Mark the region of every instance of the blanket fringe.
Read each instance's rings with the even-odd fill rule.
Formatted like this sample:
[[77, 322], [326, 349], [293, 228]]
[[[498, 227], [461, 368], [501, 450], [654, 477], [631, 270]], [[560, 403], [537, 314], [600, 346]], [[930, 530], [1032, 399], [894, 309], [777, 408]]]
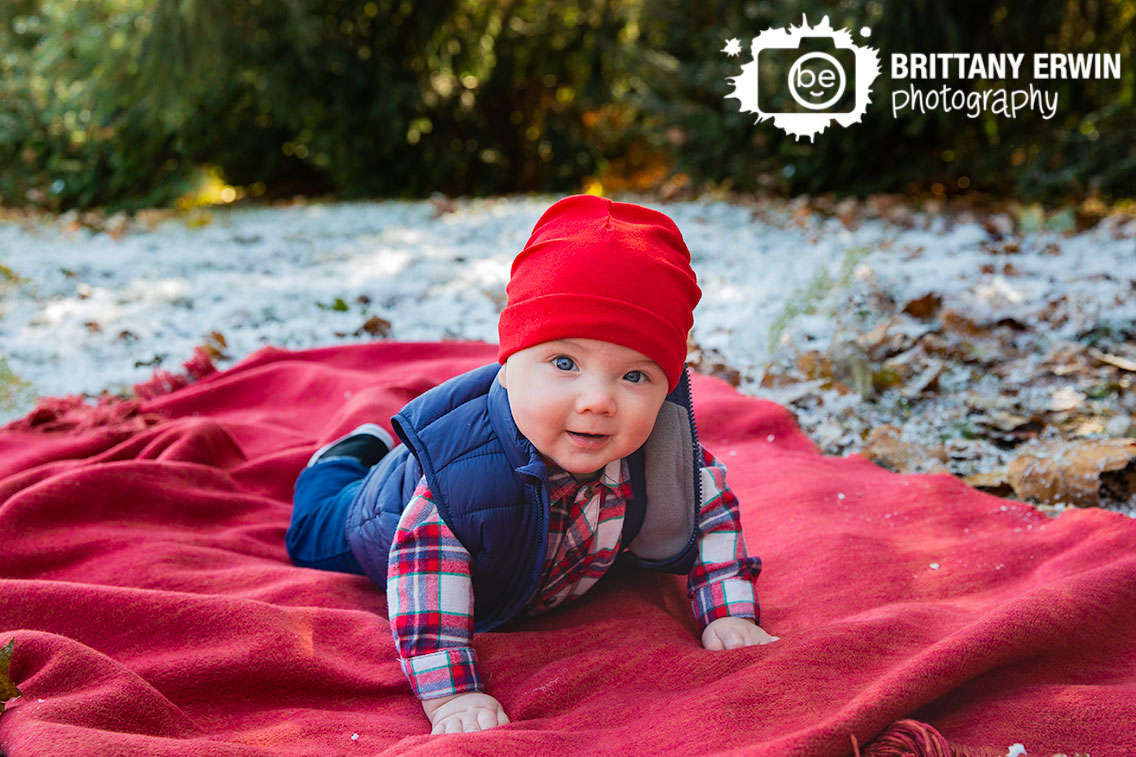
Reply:
[[86, 395], [38, 398], [36, 406], [27, 416], [9, 423], [2, 428], [7, 431], [64, 432], [83, 432], [98, 428], [115, 426], [128, 431], [140, 430], [158, 423], [162, 416], [141, 411], [142, 401], [149, 400], [179, 389], [216, 371], [210, 355], [203, 347], [194, 349], [193, 357], [183, 364], [184, 372], [177, 375], [155, 369], [151, 380], [133, 386], [135, 398], [125, 398], [103, 393], [92, 403]]
[[131, 430], [144, 428], [157, 422], [157, 416], [140, 413], [141, 401], [104, 394], [97, 398], [96, 404], [90, 404], [87, 397], [80, 395], [40, 398], [35, 408], [26, 416], [5, 425], [3, 430], [21, 432], [82, 432], [104, 427], [127, 425]]
[[906, 719], [893, 722], [861, 751], [853, 734], [852, 741], [855, 757], [983, 757], [1002, 753], [996, 750], [970, 748], [953, 745], [932, 726], [916, 720]]
[[172, 374], [167, 371], [155, 369], [150, 381], [134, 385], [134, 393], [139, 399], [146, 400], [170, 393], [204, 377], [216, 372], [216, 368], [208, 351], [200, 346], [195, 348], [192, 358], [183, 364], [184, 373]]

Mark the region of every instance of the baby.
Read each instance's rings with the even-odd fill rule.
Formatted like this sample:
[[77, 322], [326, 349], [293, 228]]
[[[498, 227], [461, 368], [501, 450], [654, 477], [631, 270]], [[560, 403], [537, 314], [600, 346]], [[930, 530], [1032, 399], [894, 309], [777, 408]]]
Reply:
[[510, 722], [501, 703], [484, 690], [472, 637], [517, 617], [537, 615], [582, 596], [616, 561], [684, 575], [705, 649], [732, 649], [776, 640], [757, 625], [758, 607], [753, 585], [762, 563], [745, 552], [736, 499], [725, 484], [725, 468], [698, 443], [685, 364], [687, 338], [700, 292], [681, 233], [666, 215], [643, 207], [585, 195], [565, 198], [547, 210], [512, 265], [507, 304], [499, 319], [499, 361], [458, 376], [413, 399], [390, 422], [403, 443], [397, 447], [385, 429], [368, 423], [316, 452], [296, 482], [294, 514], [286, 536], [289, 555], [297, 565], [365, 574], [387, 590], [389, 619], [402, 667], [436, 734], [482, 730]]

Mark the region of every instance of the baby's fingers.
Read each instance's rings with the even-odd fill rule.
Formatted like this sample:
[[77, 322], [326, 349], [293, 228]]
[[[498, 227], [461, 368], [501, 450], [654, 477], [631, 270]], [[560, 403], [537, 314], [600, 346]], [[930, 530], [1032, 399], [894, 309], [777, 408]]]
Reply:
[[461, 712], [445, 719], [441, 725], [441, 730], [434, 729], [436, 733], [450, 734], [455, 733], [471, 732], [480, 730], [477, 723], [476, 714], [471, 712]]
[[432, 727], [431, 734], [445, 734], [471, 732], [486, 730], [501, 725], [507, 724], [509, 721], [503, 710], [496, 710], [485, 708], [476, 708], [456, 713], [448, 717]]
[[499, 724], [498, 715], [496, 711], [488, 709], [479, 709], [476, 713], [476, 722], [477, 730], [486, 730], [494, 727]]

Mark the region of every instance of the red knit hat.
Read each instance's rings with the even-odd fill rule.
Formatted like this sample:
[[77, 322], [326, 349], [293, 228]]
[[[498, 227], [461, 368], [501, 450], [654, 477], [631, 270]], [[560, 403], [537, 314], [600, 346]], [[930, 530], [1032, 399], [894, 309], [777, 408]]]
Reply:
[[687, 336], [693, 322], [693, 311], [701, 296], [690, 262], [690, 254], [676, 225], [666, 215], [648, 208], [589, 195], [575, 195], [556, 202], [540, 217], [524, 249], [514, 260], [507, 290], [508, 302], [499, 319], [499, 362], [503, 363], [512, 353], [544, 342], [564, 338], [589, 338], [614, 343], [639, 351], [660, 365], [674, 390], [685, 364]]

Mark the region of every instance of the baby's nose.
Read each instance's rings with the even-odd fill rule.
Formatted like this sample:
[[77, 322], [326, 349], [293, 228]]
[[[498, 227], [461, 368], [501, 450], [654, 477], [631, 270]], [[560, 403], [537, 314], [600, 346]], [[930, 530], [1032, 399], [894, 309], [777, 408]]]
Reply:
[[614, 396], [608, 385], [600, 383], [594, 383], [582, 389], [577, 397], [576, 406], [577, 412], [583, 413], [587, 412], [606, 415], [614, 414], [615, 406]]

